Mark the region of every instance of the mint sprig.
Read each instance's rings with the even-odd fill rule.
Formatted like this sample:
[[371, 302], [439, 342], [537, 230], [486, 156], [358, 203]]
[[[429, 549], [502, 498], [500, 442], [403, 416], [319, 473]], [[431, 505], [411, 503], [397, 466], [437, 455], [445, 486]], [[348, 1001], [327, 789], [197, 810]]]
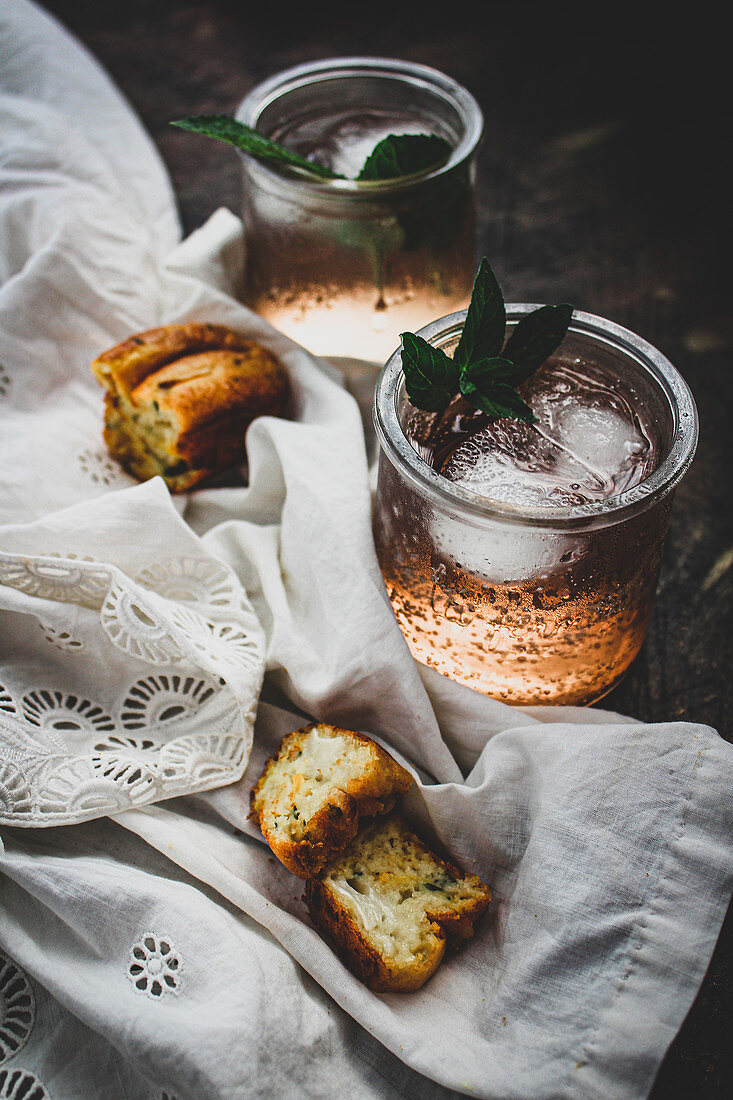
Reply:
[[[438, 167], [447, 161], [452, 151], [450, 143], [439, 135], [423, 134], [390, 135], [381, 140], [367, 158], [356, 180], [369, 182], [394, 179], [421, 173]], [[209, 116], [203, 115], [189, 117], [171, 122], [173, 126], [228, 143], [260, 160], [273, 162], [305, 171], [321, 179], [347, 179], [343, 175], [317, 162], [306, 158], [265, 137], [252, 128], [228, 116], [220, 115]]]
[[538, 308], [520, 320], [505, 343], [506, 311], [503, 294], [488, 261], [484, 257], [476, 276], [466, 320], [453, 359], [414, 333], [402, 333], [402, 363], [407, 393], [412, 404], [426, 411], [442, 412], [459, 392], [466, 401], [492, 418], [512, 418], [532, 424], [537, 419], [516, 388], [532, 375], [562, 342], [572, 318], [573, 307], [566, 303]]
[[564, 303], [556, 306], [547, 305], [524, 316], [515, 327], [508, 340], [503, 354], [517, 365], [517, 373], [512, 384], [518, 384], [530, 377], [559, 345], [566, 333], [572, 316], [573, 308], [568, 304]]

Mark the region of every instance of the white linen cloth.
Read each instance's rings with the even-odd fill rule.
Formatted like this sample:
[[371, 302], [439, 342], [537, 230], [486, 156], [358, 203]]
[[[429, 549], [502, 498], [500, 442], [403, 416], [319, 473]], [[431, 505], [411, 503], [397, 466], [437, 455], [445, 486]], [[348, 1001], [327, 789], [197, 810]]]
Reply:
[[[2, 72], [0, 173], [0, 550], [43, 570], [99, 560], [161, 619], [188, 609], [192, 581], [161, 594], [140, 575], [177, 557], [201, 563], [195, 595], [211, 612], [214, 575], [228, 590], [227, 612], [250, 601], [261, 627], [268, 669], [248, 767], [241, 782], [64, 828], [0, 827], [0, 1096], [191, 1098], [377, 1096], [588, 1097], [644, 1097], [705, 973], [727, 905], [733, 880], [731, 780], [733, 751], [712, 729], [688, 722], [646, 725], [598, 710], [509, 708], [420, 668], [412, 659], [388, 605], [371, 543], [368, 477], [357, 406], [318, 363], [228, 296], [242, 265], [241, 224], [224, 210], [181, 245], [166, 174], [133, 115], [92, 60], [47, 16], [24, 0], [8, 0], [0, 13]], [[474, 940], [413, 995], [374, 995], [352, 977], [313, 929], [302, 901], [302, 884], [276, 862], [246, 818], [249, 789], [279, 737], [302, 722], [306, 714], [376, 734], [412, 768], [417, 780], [405, 809], [493, 887], [494, 901]], [[296, 391], [294, 420], [261, 419], [247, 432], [250, 486], [206, 489], [173, 501], [159, 480], [138, 487], [107, 458], [100, 437], [102, 396], [87, 367], [97, 353], [137, 329], [191, 318], [229, 324], [260, 338], [286, 362]], [[0, 587], [0, 684], [0, 717], [23, 723], [60, 708], [54, 745], [64, 751], [63, 725], [91, 675], [104, 698], [127, 698], [130, 652], [104, 663], [93, 645], [99, 612], [72, 594], [18, 584], [12, 569]], [[230, 696], [245, 695], [235, 659], [222, 673]], [[176, 666], [154, 657], [140, 677], [173, 677]], [[0, 762], [10, 760], [8, 736], [0, 733]], [[9, 813], [20, 804], [0, 781]], [[41, 668], [48, 696], [37, 696]]]

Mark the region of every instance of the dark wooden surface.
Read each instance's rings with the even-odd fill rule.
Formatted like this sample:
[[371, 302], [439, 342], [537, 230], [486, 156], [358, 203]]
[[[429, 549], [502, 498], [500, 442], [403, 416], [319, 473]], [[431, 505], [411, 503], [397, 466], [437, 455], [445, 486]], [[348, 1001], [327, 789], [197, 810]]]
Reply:
[[[106, 3], [52, 0], [47, 6], [92, 50], [126, 94], [155, 140], [171, 173], [186, 233], [197, 227], [221, 204], [239, 213], [241, 182], [236, 154], [226, 147], [171, 129], [168, 120], [192, 113], [230, 113], [253, 84], [287, 66], [320, 57], [356, 54], [399, 57], [435, 66], [468, 86], [482, 106], [486, 125], [478, 172], [479, 222], [477, 256], [488, 255], [509, 300], [565, 301], [628, 326], [656, 345], [679, 367], [693, 390], [700, 412], [700, 443], [695, 463], [677, 493], [657, 599], [646, 644], [626, 679], [603, 704], [648, 721], [676, 719], [710, 723], [729, 739], [733, 579], [733, 512], [729, 471], [733, 439], [731, 282], [725, 249], [730, 247], [731, 140], [727, 57], [722, 33], [706, 6], [673, 14], [660, 5], [586, 5], [485, 2], [479, 5], [342, 4], [289, 5], [217, 1], [195, 4], [172, 0], [110, 0]], [[730, 913], [708, 974], [677, 1040], [664, 1059], [652, 1097], [733, 1097], [730, 1053], [733, 922]], [[403, 1074], [399, 1090], [412, 1087]]]

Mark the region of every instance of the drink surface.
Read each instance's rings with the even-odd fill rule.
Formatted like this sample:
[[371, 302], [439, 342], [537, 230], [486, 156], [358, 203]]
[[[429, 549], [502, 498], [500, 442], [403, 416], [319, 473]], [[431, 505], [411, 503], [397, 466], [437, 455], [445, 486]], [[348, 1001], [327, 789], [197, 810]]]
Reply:
[[331, 106], [329, 110], [298, 115], [280, 125], [272, 135], [273, 139], [287, 148], [352, 180], [357, 177], [367, 158], [379, 142], [389, 135], [428, 133], [450, 138], [439, 126], [405, 110], [400, 111], [381, 108], [348, 107], [338, 110]]
[[543, 365], [522, 387], [522, 393], [538, 420], [534, 425], [506, 418], [492, 420], [471, 408], [460, 398], [454, 401], [440, 421], [431, 425], [428, 438], [418, 429], [418, 450], [444, 478], [482, 499], [524, 507], [570, 507], [607, 500], [644, 481], [659, 463], [659, 448], [650, 411], [646, 409], [630, 383], [593, 364], [576, 357], [555, 357]]

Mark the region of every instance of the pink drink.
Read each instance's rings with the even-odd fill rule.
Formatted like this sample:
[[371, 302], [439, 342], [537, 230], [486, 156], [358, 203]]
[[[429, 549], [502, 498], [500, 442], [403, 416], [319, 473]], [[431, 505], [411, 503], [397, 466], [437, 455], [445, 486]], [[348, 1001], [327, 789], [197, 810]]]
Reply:
[[[521, 388], [539, 421], [532, 426], [508, 419], [492, 421], [457, 398], [441, 418], [413, 409], [403, 393], [398, 362], [385, 368], [378, 387], [376, 420], [382, 444], [374, 530], [377, 548], [390, 599], [414, 656], [438, 671], [511, 703], [587, 703], [602, 696], [618, 682], [639, 650], [648, 625], [671, 503], [671, 489], [691, 461], [697, 434], [694, 405], [683, 380], [655, 349], [610, 323], [578, 313], [560, 351]], [[463, 316], [455, 315], [423, 331], [449, 354], [455, 346]]]

